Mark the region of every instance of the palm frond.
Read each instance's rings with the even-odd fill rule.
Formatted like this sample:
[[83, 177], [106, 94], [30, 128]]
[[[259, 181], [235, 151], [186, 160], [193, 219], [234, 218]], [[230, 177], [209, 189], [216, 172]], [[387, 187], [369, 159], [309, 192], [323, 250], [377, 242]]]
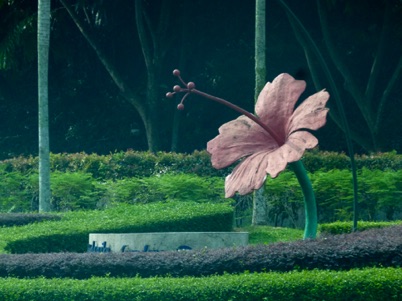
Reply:
[[37, 52], [32, 47], [32, 41], [36, 39], [36, 23], [37, 15], [35, 14], [24, 18], [13, 25], [11, 27], [0, 40], [0, 70], [6, 70], [14, 68], [35, 58]]

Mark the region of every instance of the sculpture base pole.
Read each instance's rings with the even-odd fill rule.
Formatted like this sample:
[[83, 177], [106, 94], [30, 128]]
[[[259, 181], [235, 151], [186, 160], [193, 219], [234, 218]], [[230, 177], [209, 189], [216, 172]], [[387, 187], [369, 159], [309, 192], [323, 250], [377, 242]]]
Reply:
[[306, 171], [304, 166], [301, 160], [291, 163], [292, 166], [302, 190], [304, 196], [305, 212], [305, 224], [304, 239], [312, 239], [316, 238], [318, 221], [317, 216], [317, 209], [315, 197], [311, 182]]

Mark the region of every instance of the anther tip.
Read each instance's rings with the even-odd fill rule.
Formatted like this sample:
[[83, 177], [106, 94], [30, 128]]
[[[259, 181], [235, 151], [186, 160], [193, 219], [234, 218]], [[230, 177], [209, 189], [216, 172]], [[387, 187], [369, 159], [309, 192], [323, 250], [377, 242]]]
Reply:
[[174, 69], [173, 71], [173, 75], [176, 76], [180, 76], [180, 71], [178, 69]]
[[195, 83], [194, 82], [190, 82], [187, 84], [187, 88], [190, 90], [195, 88]]
[[184, 110], [184, 106], [181, 102], [179, 105], [178, 103], [177, 109], [180, 110]]

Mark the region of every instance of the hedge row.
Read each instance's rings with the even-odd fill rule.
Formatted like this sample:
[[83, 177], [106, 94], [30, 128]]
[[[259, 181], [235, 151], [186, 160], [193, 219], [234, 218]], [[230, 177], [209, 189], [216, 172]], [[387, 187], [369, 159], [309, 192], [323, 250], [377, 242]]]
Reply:
[[93, 276], [132, 277], [138, 275], [142, 277], [167, 276], [177, 277], [192, 276], [203, 276], [228, 273], [257, 272], [271, 271], [284, 272], [295, 270], [311, 270], [315, 269], [338, 270], [348, 270], [353, 268], [374, 267], [402, 267], [402, 226], [394, 226], [389, 228], [375, 229], [344, 235], [331, 236], [314, 240], [301, 240], [292, 242], [231, 248], [188, 251], [116, 253], [100, 254], [88, 253], [82, 254], [74, 253], [28, 254], [0, 254], [0, 277], [34, 277], [38, 275], [49, 278], [69, 278], [86, 279]]
[[[353, 221], [336, 221], [338, 222], [319, 224], [318, 227], [319, 231], [322, 235], [326, 235], [330, 234], [332, 235], [350, 233], [353, 225]], [[380, 228], [387, 227], [394, 225], [401, 225], [402, 221], [381, 222], [358, 221], [358, 231], [364, 231], [370, 229]]]
[[83, 211], [71, 212], [60, 214], [62, 218], [60, 221], [46, 221], [39, 223], [25, 226], [9, 228], [0, 228], [0, 250], [10, 253], [20, 253], [75, 252], [86, 252], [88, 245], [88, 233], [112, 233], [190, 231], [231, 231], [233, 224], [233, 209], [226, 203], [217, 204], [186, 202], [172, 202], [141, 205], [126, 205], [122, 204], [106, 210]]
[[21, 213], [2, 213], [4, 214], [0, 214], [0, 228], [3, 227], [20, 226], [35, 223], [41, 222], [49, 220], [60, 220], [61, 218], [59, 215], [51, 214], [26, 213], [25, 214]]
[[[175, 172], [196, 174], [202, 176], [226, 176], [234, 166], [220, 170], [216, 170], [211, 166], [209, 154], [205, 151], [196, 151], [192, 154], [172, 153], [168, 153], [160, 152], [156, 154], [148, 152], [126, 151], [128, 152], [119, 152], [108, 155], [101, 155], [80, 153], [70, 154], [51, 154], [51, 171], [72, 172], [78, 171], [90, 173], [97, 179], [113, 179], [129, 177], [144, 177], [169, 172]], [[350, 160], [348, 156], [342, 153], [328, 152], [320, 152], [315, 150], [305, 153], [303, 161], [308, 171], [313, 172], [320, 170], [326, 171], [334, 169], [350, 169]], [[369, 169], [392, 170], [397, 170], [402, 169], [402, 156], [390, 151], [389, 153], [380, 153], [368, 156], [364, 155], [355, 157], [356, 163], [358, 169], [365, 167]], [[38, 157], [19, 157], [6, 160], [0, 162], [0, 169], [9, 172], [17, 171], [27, 173], [38, 169]]]
[[0, 299], [4, 301], [36, 301], [59, 301], [64, 300], [75, 301], [106, 301], [113, 300], [126, 301], [130, 300], [147, 301], [195, 300], [199, 301], [220, 300], [235, 300], [248, 301], [263, 300], [290, 301], [294, 300], [303, 301], [325, 300], [338, 301], [359, 301], [402, 300], [402, 268], [372, 268], [361, 270], [353, 270], [345, 272], [325, 271], [318, 270], [283, 273], [245, 273], [238, 275], [228, 275], [197, 278], [192, 277], [178, 278], [156, 278], [142, 279], [138, 277], [130, 278], [92, 278], [87, 280], [38, 278], [34, 279], [22, 279], [8, 278], [0, 279]]
[[[108, 155], [102, 155], [81, 153], [69, 154], [51, 154], [50, 158], [51, 166], [51, 171], [70, 172], [75, 172], [79, 171], [92, 174], [93, 177], [103, 180], [110, 179], [118, 179], [130, 177], [144, 177], [171, 172], [188, 173], [205, 176], [224, 176], [229, 172], [226, 170], [216, 170], [211, 166], [210, 157], [207, 152], [203, 151], [202, 152], [196, 151], [190, 155], [179, 153], [167, 153], [161, 152], [156, 154], [148, 152], [129, 151], [115, 153]], [[0, 162], [0, 169], [9, 172], [17, 171], [24, 173], [28, 173], [38, 169], [38, 157], [19, 157], [5, 160]]]

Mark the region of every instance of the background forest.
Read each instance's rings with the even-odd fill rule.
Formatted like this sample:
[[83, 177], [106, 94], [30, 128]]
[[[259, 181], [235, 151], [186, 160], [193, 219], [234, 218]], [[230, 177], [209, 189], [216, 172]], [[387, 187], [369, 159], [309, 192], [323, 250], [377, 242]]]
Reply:
[[[206, 142], [216, 136], [219, 125], [236, 117], [236, 113], [214, 103], [193, 96], [188, 100], [184, 111], [175, 110], [178, 100], [166, 99], [165, 94], [176, 83], [171, 71], [178, 67], [186, 81], [194, 81], [199, 89], [231, 101], [250, 111], [254, 103], [254, 35], [255, 1], [227, 0], [193, 0], [105, 1], [99, 0], [77, 1], [53, 0], [52, 13], [49, 71], [50, 149], [53, 153], [69, 152], [82, 152], [103, 154], [128, 149], [140, 150], [189, 152], [205, 149]], [[330, 71], [330, 78], [298, 25], [291, 19], [282, 6], [283, 1], [267, 0], [267, 82], [283, 71], [307, 82], [306, 96], [325, 87], [329, 91], [331, 114], [327, 125], [317, 133], [321, 150], [346, 151], [346, 144], [334, 98], [338, 93], [345, 109], [357, 153], [396, 150], [399, 154], [402, 150], [402, 128], [399, 123], [402, 112], [402, 0], [306, 1], [287, 0], [287, 4], [299, 19], [318, 47]], [[1, 0], [0, 5], [0, 154], [0, 159], [38, 153], [37, 74], [36, 46], [37, 2], [28, 0]]]

